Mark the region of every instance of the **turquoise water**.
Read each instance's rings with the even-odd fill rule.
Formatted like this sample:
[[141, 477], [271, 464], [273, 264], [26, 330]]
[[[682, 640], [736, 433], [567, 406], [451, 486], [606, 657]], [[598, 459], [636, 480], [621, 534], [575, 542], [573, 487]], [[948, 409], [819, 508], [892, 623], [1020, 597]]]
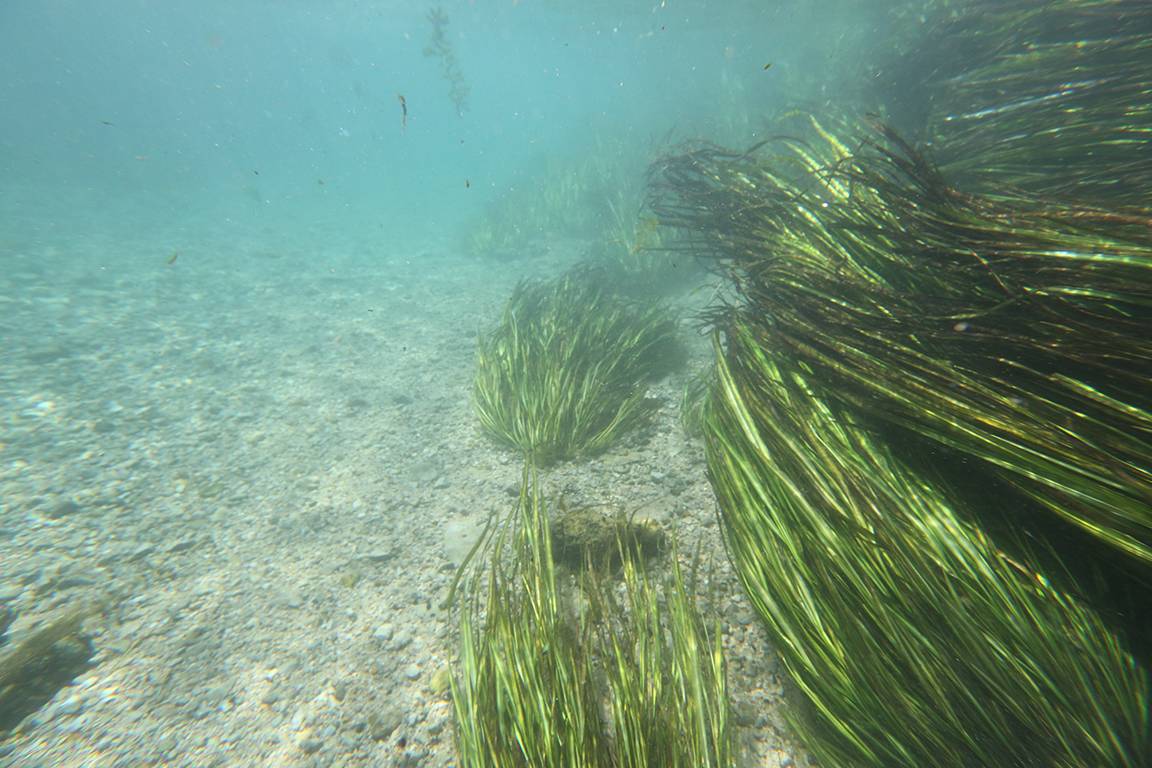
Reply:
[[[606, 137], [640, 149], [663, 137], [716, 136], [735, 97], [751, 115], [761, 106], [796, 97], [796, 84], [817, 79], [836, 50], [858, 44], [868, 28], [851, 15], [833, 19], [801, 2], [763, 10], [758, 3], [586, 3], [500, 1], [445, 4], [446, 38], [469, 90], [463, 115], [458, 115], [437, 57], [423, 54], [432, 37], [431, 4], [347, 2], [224, 3], [44, 2], [7, 4], [0, 19], [0, 39], [6, 52], [0, 92], [6, 238], [51, 244], [52, 232], [69, 233], [69, 223], [96, 211], [100, 230], [146, 233], [177, 248], [205, 233], [268, 225], [306, 239], [309, 221], [335, 219], [395, 244], [450, 232], [525, 178], [549, 156], [585, 153]], [[402, 126], [400, 95], [408, 102], [407, 126]]]

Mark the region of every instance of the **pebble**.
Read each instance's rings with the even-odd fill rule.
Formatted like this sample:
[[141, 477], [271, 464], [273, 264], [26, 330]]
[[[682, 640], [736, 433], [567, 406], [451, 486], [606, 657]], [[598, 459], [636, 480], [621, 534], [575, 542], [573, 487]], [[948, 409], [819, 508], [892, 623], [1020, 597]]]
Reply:
[[313, 754], [320, 750], [324, 743], [318, 738], [310, 735], [302, 738], [298, 741], [298, 747], [307, 754]]
[[64, 590], [84, 586], [89, 586], [95, 584], [95, 580], [85, 576], [77, 574], [72, 574], [59, 578], [53, 585], [56, 590]]
[[81, 732], [88, 727], [87, 719], [87, 715], [81, 715], [71, 719], [66, 723], [57, 727], [59, 732], [69, 735], [73, 735]]
[[131, 551], [128, 555], [129, 561], [146, 557], [152, 554], [156, 551], [156, 547], [154, 545], [146, 544], [142, 544]]
[[166, 546], [165, 551], [171, 554], [185, 551], [191, 549], [197, 545], [197, 539], [193, 538], [187, 538], [172, 543]]
[[428, 755], [427, 751], [419, 749], [411, 749], [405, 751], [397, 761], [397, 765], [401, 768], [415, 768], [426, 764], [426, 759]]
[[309, 714], [301, 707], [296, 710], [290, 723], [290, 727], [294, 730], [298, 730], [302, 729], [309, 718]]
[[177, 739], [171, 735], [165, 735], [156, 740], [153, 746], [156, 751], [166, 756], [176, 751], [178, 744]]
[[69, 716], [77, 715], [84, 710], [84, 701], [78, 697], [73, 695], [60, 702], [55, 709], [56, 715]]
[[389, 738], [394, 731], [403, 723], [403, 715], [398, 708], [388, 707], [378, 712], [370, 713], [367, 718], [367, 728], [369, 737], [376, 741], [383, 741]]
[[83, 510], [81, 506], [74, 500], [70, 498], [64, 498], [56, 501], [48, 506], [46, 513], [49, 517], [56, 518], [73, 515]]

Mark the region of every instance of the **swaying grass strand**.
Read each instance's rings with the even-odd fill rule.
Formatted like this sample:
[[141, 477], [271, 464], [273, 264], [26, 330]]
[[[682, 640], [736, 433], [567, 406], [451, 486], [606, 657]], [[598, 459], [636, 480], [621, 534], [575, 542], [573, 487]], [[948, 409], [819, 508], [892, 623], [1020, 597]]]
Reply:
[[599, 694], [586, 653], [591, 640], [586, 628], [565, 610], [557, 583], [545, 510], [535, 478], [526, 473], [517, 507], [493, 534], [485, 562], [466, 579], [460, 592], [459, 629], [461, 646], [452, 691], [458, 757], [463, 768], [531, 767], [549, 765], [588, 768], [607, 765], [608, 743], [601, 728]]
[[569, 599], [552, 558], [550, 524], [534, 470], [526, 468], [518, 505], [476, 551], [478, 558], [458, 584], [460, 648], [452, 684], [457, 750], [462, 768], [540, 767], [574, 768], [729, 768], [733, 763], [733, 744], [729, 723], [725, 665], [718, 624], [707, 624], [688, 591], [678, 563], [665, 580], [656, 583], [644, 571], [632, 547], [620, 540], [623, 599], [618, 597], [608, 574], [589, 572], [582, 581], [584, 601]]

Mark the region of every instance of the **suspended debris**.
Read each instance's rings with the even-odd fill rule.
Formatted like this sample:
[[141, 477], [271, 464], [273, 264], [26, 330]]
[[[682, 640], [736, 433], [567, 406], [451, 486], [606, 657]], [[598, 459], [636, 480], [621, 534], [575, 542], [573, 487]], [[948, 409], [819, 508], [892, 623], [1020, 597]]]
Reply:
[[467, 108], [467, 99], [470, 91], [458, 62], [454, 49], [448, 39], [446, 31], [449, 23], [449, 17], [440, 7], [431, 10], [427, 16], [432, 28], [431, 37], [423, 52], [425, 56], [439, 58], [442, 75], [449, 84], [449, 95], [458, 115], [462, 117]]

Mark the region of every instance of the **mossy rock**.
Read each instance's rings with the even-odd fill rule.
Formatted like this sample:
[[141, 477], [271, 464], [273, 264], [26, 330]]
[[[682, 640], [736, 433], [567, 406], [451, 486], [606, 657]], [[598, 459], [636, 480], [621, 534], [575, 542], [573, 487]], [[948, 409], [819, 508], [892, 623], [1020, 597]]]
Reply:
[[429, 691], [438, 699], [444, 699], [449, 697], [451, 693], [452, 677], [452, 671], [448, 665], [442, 665], [432, 675], [429, 681], [428, 686]]
[[575, 570], [589, 565], [597, 569], [614, 570], [621, 565], [621, 548], [628, 548], [638, 561], [642, 562], [658, 556], [666, 549], [668, 537], [660, 523], [650, 519], [635, 519], [622, 514], [611, 514], [594, 507], [570, 507], [561, 500], [557, 506], [558, 510], [552, 522], [551, 532], [553, 556], [557, 562]]
[[[43, 622], [40, 627], [18, 640], [3, 643], [0, 649], [0, 739], [12, 730], [28, 715], [42, 707], [61, 689], [87, 668], [94, 651], [89, 638], [82, 633], [81, 624], [95, 609], [90, 605], [63, 611]], [[12, 619], [10, 613], [2, 619], [8, 624]]]

